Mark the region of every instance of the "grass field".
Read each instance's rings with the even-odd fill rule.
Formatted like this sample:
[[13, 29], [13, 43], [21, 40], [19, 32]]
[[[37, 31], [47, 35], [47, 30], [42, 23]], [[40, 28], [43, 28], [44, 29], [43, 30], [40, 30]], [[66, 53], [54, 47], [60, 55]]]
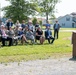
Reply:
[[68, 56], [72, 54], [72, 48], [71, 39], [72, 33], [70, 32], [60, 32], [59, 35], [59, 39], [56, 39], [54, 43], [55, 44], [48, 44], [47, 40], [45, 41], [43, 45], [35, 44], [37, 45], [26, 45], [28, 44], [15, 46], [7, 47], [9, 46], [3, 47], [1, 47], [0, 50], [0, 61], [1, 63], [6, 62], [22, 61], [23, 59], [23, 61], [32, 60], [41, 59], [39, 60], [44, 59], [46, 59], [51, 57], [55, 57], [55, 58], [64, 56]]

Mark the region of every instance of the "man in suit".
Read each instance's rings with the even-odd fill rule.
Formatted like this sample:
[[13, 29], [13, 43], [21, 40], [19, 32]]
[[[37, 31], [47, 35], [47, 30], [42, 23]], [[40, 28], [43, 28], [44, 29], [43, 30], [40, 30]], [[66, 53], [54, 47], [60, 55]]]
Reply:
[[55, 22], [53, 29], [54, 27], [54, 38], [57, 38], [58, 39], [59, 34], [58, 36], [59, 33], [60, 25], [57, 20], [56, 23]]
[[[52, 33], [49, 26], [48, 26], [45, 32], [45, 38], [47, 39], [49, 44], [53, 44], [54, 40], [55, 40], [53, 36], [52, 37]], [[50, 43], [51, 38], [52, 40]]]

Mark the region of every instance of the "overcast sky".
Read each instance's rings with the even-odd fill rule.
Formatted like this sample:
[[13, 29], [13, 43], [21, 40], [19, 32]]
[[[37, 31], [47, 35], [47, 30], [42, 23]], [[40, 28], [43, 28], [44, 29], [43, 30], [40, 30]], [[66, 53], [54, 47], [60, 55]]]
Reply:
[[[55, 14], [56, 17], [63, 16], [67, 14], [69, 14], [73, 12], [76, 12], [76, 0], [61, 0], [61, 2], [57, 4], [56, 8], [57, 10], [57, 12]], [[3, 7], [9, 5], [9, 2], [4, 0], [0, 0], [0, 7]], [[3, 15], [3, 13], [0, 14]]]

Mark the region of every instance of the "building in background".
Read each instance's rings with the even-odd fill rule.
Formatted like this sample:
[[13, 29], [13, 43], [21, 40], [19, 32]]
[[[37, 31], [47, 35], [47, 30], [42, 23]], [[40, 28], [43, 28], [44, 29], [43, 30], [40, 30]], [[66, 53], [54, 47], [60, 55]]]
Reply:
[[54, 24], [57, 19], [62, 28], [76, 28], [76, 13], [70, 13], [72, 14], [68, 14], [64, 16], [59, 17], [53, 21]]

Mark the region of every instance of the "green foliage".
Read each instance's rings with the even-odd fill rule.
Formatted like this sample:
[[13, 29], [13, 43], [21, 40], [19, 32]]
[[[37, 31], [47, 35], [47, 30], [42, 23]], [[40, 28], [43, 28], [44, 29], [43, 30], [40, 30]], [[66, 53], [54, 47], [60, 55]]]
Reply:
[[16, 20], [20, 20], [21, 23], [23, 19], [24, 21], [25, 19], [28, 20], [28, 16], [32, 15], [33, 16], [38, 14], [42, 16], [44, 16], [42, 15], [46, 16], [46, 22], [48, 20], [48, 16], [52, 16], [54, 13], [56, 4], [57, 4], [59, 0], [8, 0], [10, 3], [10, 5], [3, 8], [4, 13], [5, 12], [4, 16], [7, 18], [11, 18], [15, 23]]
[[36, 17], [35, 19], [34, 17], [32, 21], [33, 25], [36, 25], [37, 21]]
[[42, 21], [39, 21], [39, 25], [43, 26], [42, 25]]
[[57, 4], [59, 0], [40, 0], [42, 1], [38, 0], [37, 0], [38, 2], [38, 3], [41, 13], [42, 14], [46, 15], [46, 21], [48, 21], [48, 17], [50, 14], [50, 17], [53, 13], [54, 14], [56, 4]]
[[13, 21], [20, 20], [20, 23], [21, 21], [26, 19], [27, 20], [29, 15], [34, 15], [35, 13], [36, 8], [36, 4], [28, 2], [27, 0], [9, 0], [10, 4], [10, 5], [3, 8], [3, 10], [5, 13], [4, 17], [5, 16], [7, 18], [11, 18]]

